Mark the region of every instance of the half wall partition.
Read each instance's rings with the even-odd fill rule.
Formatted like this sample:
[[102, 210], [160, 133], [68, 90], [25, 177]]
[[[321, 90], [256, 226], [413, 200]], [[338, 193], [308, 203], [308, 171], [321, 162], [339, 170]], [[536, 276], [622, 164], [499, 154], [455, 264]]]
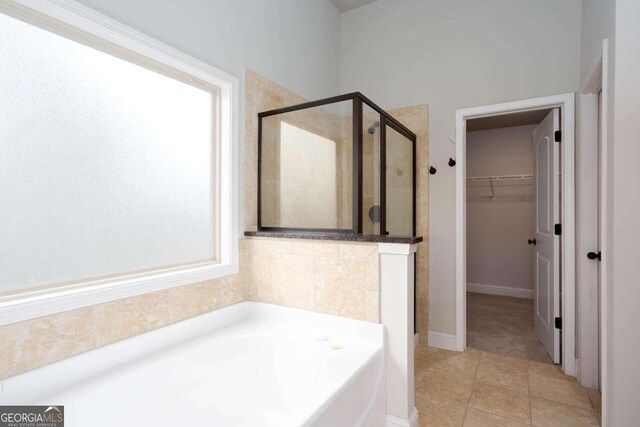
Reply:
[[334, 97], [258, 113], [259, 138], [258, 169], [258, 231], [275, 232], [324, 233], [414, 237], [416, 233], [416, 135], [359, 92]]

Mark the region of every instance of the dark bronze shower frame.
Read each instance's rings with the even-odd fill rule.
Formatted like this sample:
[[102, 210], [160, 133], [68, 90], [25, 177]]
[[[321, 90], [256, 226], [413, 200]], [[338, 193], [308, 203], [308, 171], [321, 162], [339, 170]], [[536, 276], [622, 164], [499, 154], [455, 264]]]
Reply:
[[[359, 92], [355, 92], [337, 96], [258, 113], [258, 231], [291, 233], [362, 234], [363, 228], [362, 208], [363, 168], [363, 102], [380, 114], [380, 208], [380, 235], [388, 235], [386, 228], [386, 126], [390, 127], [408, 139], [412, 142], [412, 157], [413, 179], [412, 197], [413, 217], [413, 236], [416, 236], [416, 135], [396, 119]], [[352, 229], [324, 229], [310, 228], [268, 227], [262, 225], [262, 118], [302, 110], [349, 100], [353, 101], [352, 108], [353, 116], [353, 164]]]

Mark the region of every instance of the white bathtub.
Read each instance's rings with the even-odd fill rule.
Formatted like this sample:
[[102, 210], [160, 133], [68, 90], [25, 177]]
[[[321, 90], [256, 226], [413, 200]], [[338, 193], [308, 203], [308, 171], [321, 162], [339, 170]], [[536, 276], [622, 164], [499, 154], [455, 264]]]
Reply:
[[[383, 327], [379, 325], [282, 307], [250, 302], [244, 302], [122, 341], [0, 382], [0, 404], [20, 404], [65, 405], [66, 426], [235, 426], [383, 426], [385, 422]], [[332, 349], [335, 344], [343, 348]]]

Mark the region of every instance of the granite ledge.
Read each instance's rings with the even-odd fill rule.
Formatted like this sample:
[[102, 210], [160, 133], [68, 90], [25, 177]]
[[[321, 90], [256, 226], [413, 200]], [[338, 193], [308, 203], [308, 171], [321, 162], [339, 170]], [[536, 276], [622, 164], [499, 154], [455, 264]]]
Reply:
[[324, 233], [284, 232], [262, 231], [247, 231], [243, 234], [248, 237], [288, 238], [289, 239], [307, 239], [314, 240], [337, 241], [365, 242], [386, 243], [415, 244], [423, 241], [423, 237], [404, 237], [394, 236], [372, 235], [368, 235], [333, 233]]

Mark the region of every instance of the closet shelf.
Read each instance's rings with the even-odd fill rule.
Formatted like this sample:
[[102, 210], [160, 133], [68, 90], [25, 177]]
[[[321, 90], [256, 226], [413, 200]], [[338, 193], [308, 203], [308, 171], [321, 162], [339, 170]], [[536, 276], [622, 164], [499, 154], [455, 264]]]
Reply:
[[468, 182], [475, 182], [496, 181], [519, 180], [525, 180], [534, 178], [534, 174], [523, 174], [519, 175], [507, 175], [485, 176], [467, 177], [466, 180]]

